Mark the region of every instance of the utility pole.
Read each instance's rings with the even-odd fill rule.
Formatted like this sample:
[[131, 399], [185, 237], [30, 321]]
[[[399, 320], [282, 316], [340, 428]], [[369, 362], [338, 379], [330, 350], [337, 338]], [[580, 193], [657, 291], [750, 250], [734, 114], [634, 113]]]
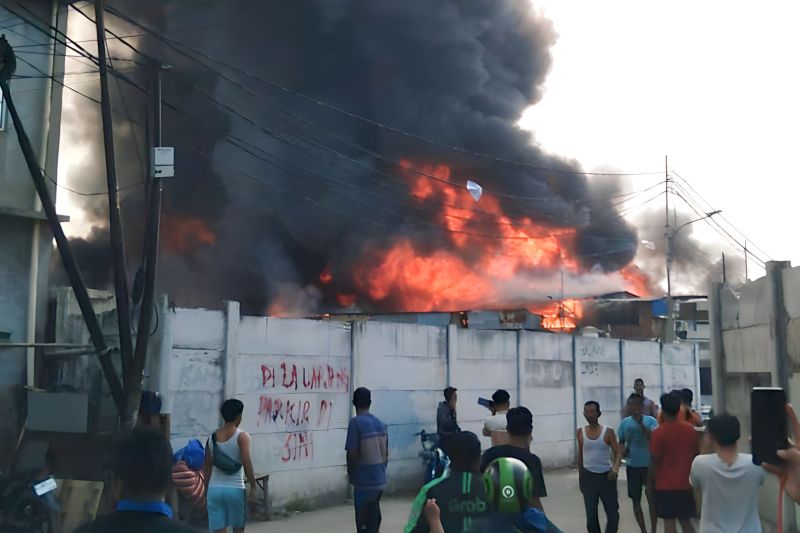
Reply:
[[748, 268], [748, 255], [747, 242], [745, 239], [744, 244], [744, 257], [745, 277], [745, 281], [749, 281]]
[[723, 251], [722, 253], [722, 273], [723, 283], [724, 285], [727, 281], [726, 270], [726, 264], [725, 255]]
[[100, 325], [95, 314], [85, 285], [55, 209], [55, 204], [51, 196], [29, 138], [16, 108], [9, 87], [9, 81], [16, 64], [14, 53], [3, 35], [0, 39], [0, 87], [12, 119], [19, 143], [54, 238], [63, 265], [73, 290], [112, 396], [118, 410], [121, 414], [124, 395], [122, 387], [109, 355], [110, 351], [106, 344]]
[[154, 149], [162, 145], [161, 124], [162, 120], [161, 73], [162, 65], [155, 65], [152, 79], [148, 87], [147, 141], [149, 162], [148, 169], [149, 188], [145, 243], [145, 277], [132, 370], [130, 374], [130, 382], [125, 386], [128, 398], [125, 424], [131, 428], [135, 424], [142, 391], [142, 376], [147, 354], [154, 304], [155, 283], [159, 242], [161, 203], [163, 189], [160, 174], [155, 169]]
[[669, 193], [670, 177], [668, 167], [668, 156], [665, 155], [665, 229], [666, 251], [666, 268], [667, 294], [666, 298], [667, 314], [663, 339], [663, 343], [672, 342], [674, 332], [671, 287], [671, 278], [672, 244], [672, 235], [670, 226], [669, 207]]
[[123, 381], [127, 387], [130, 381], [130, 372], [132, 368], [133, 352], [127, 274], [119, 204], [113, 133], [113, 127], [108, 80], [104, 14], [104, 0], [95, 0], [95, 10], [101, 97], [101, 110], [108, 195], [110, 240], [114, 275], [114, 281]]

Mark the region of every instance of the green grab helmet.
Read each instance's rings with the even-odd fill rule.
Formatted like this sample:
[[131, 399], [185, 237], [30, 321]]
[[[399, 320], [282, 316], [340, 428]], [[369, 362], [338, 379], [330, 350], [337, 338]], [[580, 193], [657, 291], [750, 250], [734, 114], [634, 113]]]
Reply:
[[518, 459], [507, 457], [501, 457], [491, 462], [484, 472], [484, 481], [486, 497], [491, 511], [503, 513], [522, 513], [528, 508], [533, 494], [533, 478], [525, 464]]

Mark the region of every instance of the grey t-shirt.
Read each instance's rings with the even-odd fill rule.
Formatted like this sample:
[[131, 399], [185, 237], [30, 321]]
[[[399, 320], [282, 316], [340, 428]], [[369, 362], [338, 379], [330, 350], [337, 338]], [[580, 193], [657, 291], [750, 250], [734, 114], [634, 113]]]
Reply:
[[717, 454], [699, 455], [693, 461], [690, 476], [690, 481], [693, 487], [702, 491], [702, 507], [699, 531], [706, 533], [762, 533], [758, 509], [758, 493], [765, 477], [763, 469], [753, 464], [751, 455], [740, 453], [731, 466], [722, 461]]

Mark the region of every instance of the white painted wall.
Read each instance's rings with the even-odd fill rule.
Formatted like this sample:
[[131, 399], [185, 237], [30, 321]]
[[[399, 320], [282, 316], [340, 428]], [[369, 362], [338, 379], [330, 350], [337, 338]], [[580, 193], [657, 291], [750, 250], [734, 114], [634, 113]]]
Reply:
[[171, 414], [173, 447], [183, 446], [190, 437], [205, 440], [220, 422], [218, 408], [224, 398], [237, 397], [246, 404], [243, 426], [252, 436], [255, 471], [269, 473], [273, 505], [318, 505], [343, 499], [347, 489], [344, 447], [347, 425], [352, 413], [350, 400], [353, 389], [362, 385], [372, 389], [372, 412], [388, 425], [390, 456], [387, 491], [418, 488], [423, 478], [418, 431], [436, 432], [436, 407], [443, 398], [442, 391], [448, 384], [459, 388], [458, 416], [461, 427], [479, 434], [489, 411], [477, 404], [478, 397], [489, 397], [498, 388], [508, 389], [513, 405], [526, 405], [534, 414], [533, 448], [547, 468], [571, 465], [575, 459], [574, 430], [583, 423], [582, 404], [589, 399], [601, 402], [604, 423], [618, 425], [623, 397], [627, 397], [636, 376], [645, 378], [650, 397], [656, 399], [662, 389], [688, 386], [698, 390], [694, 377], [697, 363], [690, 346], [674, 345], [661, 349], [659, 344], [525, 331], [490, 331], [373, 321], [350, 323], [239, 316], [237, 303], [229, 303], [225, 312], [176, 308], [167, 315], [165, 347], [156, 370], [166, 412]]

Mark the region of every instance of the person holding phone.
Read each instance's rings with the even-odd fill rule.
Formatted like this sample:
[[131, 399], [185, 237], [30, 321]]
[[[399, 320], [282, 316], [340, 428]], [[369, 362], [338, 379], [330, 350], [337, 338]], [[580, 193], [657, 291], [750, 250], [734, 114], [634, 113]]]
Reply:
[[510, 394], [505, 390], [499, 388], [492, 396], [491, 409], [493, 415], [485, 420], [483, 430], [483, 435], [491, 438], [492, 446], [497, 446], [509, 443], [509, 436], [507, 430], [507, 416], [510, 406]]
[[787, 480], [785, 489], [786, 493], [795, 503], [800, 504], [800, 422], [796, 413], [791, 405], [786, 404], [785, 409], [794, 441], [794, 445], [786, 449], [781, 449], [777, 450], [777, 456], [784, 461], [784, 465], [778, 465], [765, 462], [761, 464], [765, 470], [779, 477], [786, 477]]
[[699, 531], [711, 533], [721, 533], [737, 531], [757, 533], [762, 531], [758, 509], [758, 494], [765, 477], [764, 471], [753, 463], [752, 455], [738, 452], [737, 445], [740, 435], [740, 421], [733, 415], [720, 415], [712, 418], [707, 425], [705, 438], [714, 453], [696, 456], [691, 467], [690, 480], [691, 485], [702, 493], [702, 505]]
[[634, 392], [628, 399], [626, 409], [631, 414], [621, 422], [618, 432], [618, 439], [622, 450], [622, 454], [626, 459], [626, 471], [628, 495], [633, 503], [634, 515], [642, 533], [647, 533], [641, 499], [644, 490], [648, 503], [651, 527], [651, 531], [655, 532], [657, 520], [652, 492], [645, 488], [647, 484], [649, 466], [651, 458], [649, 444], [652, 432], [658, 425], [655, 417], [643, 414], [643, 397]]

